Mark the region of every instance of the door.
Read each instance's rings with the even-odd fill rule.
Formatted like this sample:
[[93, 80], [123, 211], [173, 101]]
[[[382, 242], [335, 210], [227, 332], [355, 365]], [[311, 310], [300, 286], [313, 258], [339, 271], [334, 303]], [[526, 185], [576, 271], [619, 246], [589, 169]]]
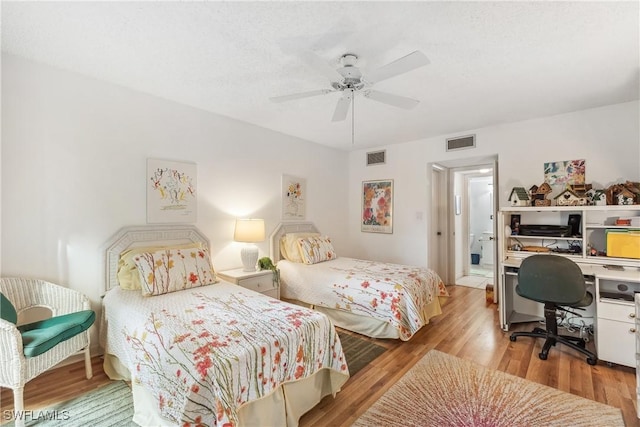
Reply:
[[447, 268], [447, 230], [448, 226], [447, 221], [447, 207], [446, 176], [445, 169], [437, 165], [432, 165], [431, 174], [432, 191], [431, 198], [431, 214], [429, 246], [433, 250], [429, 250], [429, 268], [438, 274], [445, 284], [449, 284], [449, 280]]

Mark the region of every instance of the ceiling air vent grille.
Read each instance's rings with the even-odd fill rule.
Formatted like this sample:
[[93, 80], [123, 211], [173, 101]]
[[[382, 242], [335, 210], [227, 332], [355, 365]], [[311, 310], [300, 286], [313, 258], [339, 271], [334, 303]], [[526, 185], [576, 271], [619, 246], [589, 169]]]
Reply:
[[386, 162], [386, 150], [381, 150], [383, 151], [369, 152], [367, 154], [367, 166], [375, 165], [380, 164], [385, 164]]
[[463, 149], [474, 148], [476, 144], [475, 143], [475, 135], [469, 135], [467, 136], [452, 138], [446, 140], [446, 151], [450, 151]]

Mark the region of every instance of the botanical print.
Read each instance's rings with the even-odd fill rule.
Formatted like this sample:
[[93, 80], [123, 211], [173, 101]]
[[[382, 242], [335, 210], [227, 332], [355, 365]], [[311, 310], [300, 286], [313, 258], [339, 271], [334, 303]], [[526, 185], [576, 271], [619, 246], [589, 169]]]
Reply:
[[337, 332], [326, 317], [310, 309], [289, 304], [257, 294], [240, 292], [219, 297], [208, 293], [193, 292], [194, 299], [153, 311], [148, 315], [145, 325], [123, 331], [134, 365], [132, 380], [148, 389], [156, 399], [160, 413], [166, 418], [182, 426], [239, 426], [238, 411], [245, 403], [270, 395], [283, 384], [310, 377], [320, 370], [329, 369], [348, 377], [348, 368]]
[[191, 163], [176, 162], [153, 159], [148, 159], [147, 164], [147, 223], [174, 223], [178, 222], [187, 223], [196, 221], [197, 204], [196, 189], [196, 165]]
[[388, 233], [392, 233], [392, 216], [393, 194], [393, 180], [381, 180], [379, 181], [367, 181], [363, 182], [362, 199], [361, 231], [369, 232]]
[[292, 219], [296, 220], [305, 218], [305, 207], [306, 187], [304, 179], [288, 175], [282, 175], [282, 216], [283, 220]]
[[553, 185], [565, 186], [570, 184], [572, 185], [585, 183], [585, 160], [578, 160], [564, 161], [544, 163], [544, 179], [548, 184]]

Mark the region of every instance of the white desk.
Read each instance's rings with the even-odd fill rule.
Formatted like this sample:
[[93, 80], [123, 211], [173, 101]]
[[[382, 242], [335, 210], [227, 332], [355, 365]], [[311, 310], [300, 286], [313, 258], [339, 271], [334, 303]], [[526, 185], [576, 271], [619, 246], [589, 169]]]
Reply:
[[[633, 294], [640, 291], [640, 268], [627, 266], [622, 270], [610, 269], [603, 265], [578, 263], [594, 296], [594, 304], [586, 309], [583, 314], [585, 323], [593, 322], [597, 356], [601, 360], [636, 368], [636, 311]], [[517, 275], [522, 259], [516, 258], [507, 258], [501, 263], [502, 267], [498, 298], [499, 304], [501, 326], [503, 330], [508, 331], [512, 323], [532, 322], [544, 319], [542, 304], [518, 296], [514, 290], [517, 283]], [[623, 298], [625, 294], [629, 300]]]

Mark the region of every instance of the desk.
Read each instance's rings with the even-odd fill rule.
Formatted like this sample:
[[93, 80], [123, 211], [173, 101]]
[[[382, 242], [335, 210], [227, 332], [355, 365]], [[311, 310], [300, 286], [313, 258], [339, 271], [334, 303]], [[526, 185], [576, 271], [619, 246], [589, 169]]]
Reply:
[[[610, 269], [603, 265], [591, 264], [576, 262], [585, 276], [589, 290], [594, 296], [594, 303], [581, 313], [584, 317], [585, 324], [593, 324], [597, 356], [600, 360], [636, 368], [636, 313], [634, 299], [634, 294], [640, 291], [640, 268], [633, 266], [627, 266], [622, 270]], [[501, 328], [507, 332], [512, 323], [532, 322], [544, 319], [542, 304], [522, 298], [515, 293], [515, 286], [517, 282], [517, 274], [522, 258], [505, 258], [501, 264], [501, 275], [498, 293]]]

